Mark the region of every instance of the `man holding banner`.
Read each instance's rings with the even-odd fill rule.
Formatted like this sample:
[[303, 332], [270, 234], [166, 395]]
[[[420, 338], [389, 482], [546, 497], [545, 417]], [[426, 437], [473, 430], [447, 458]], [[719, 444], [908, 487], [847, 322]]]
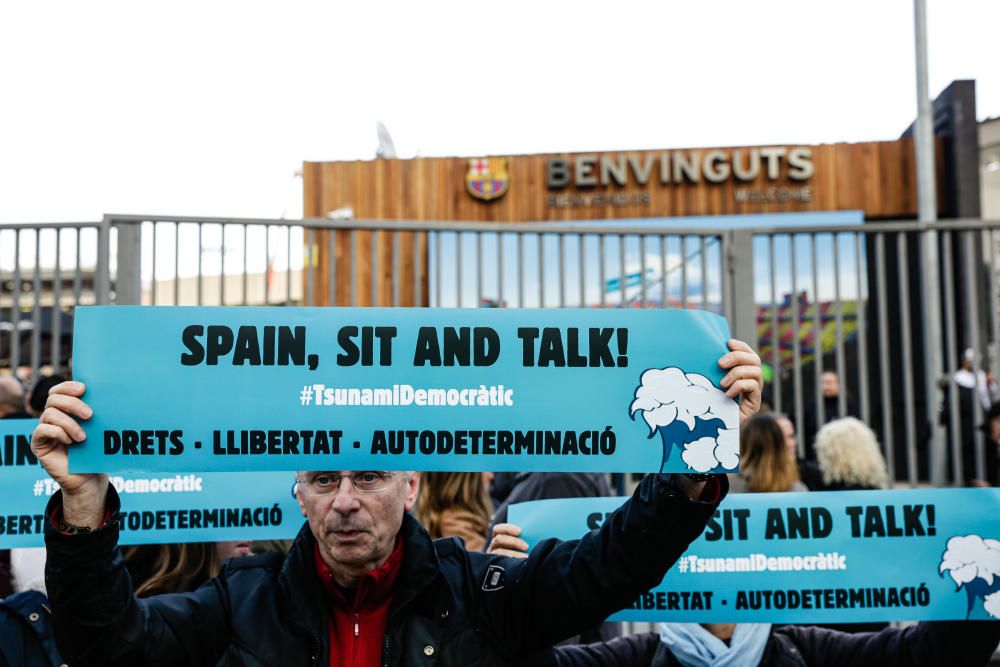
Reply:
[[[32, 441], [32, 450], [61, 489], [46, 508], [47, 580], [60, 650], [72, 665], [347, 665], [415, 664], [466, 665], [476, 658], [484, 664], [520, 664], [559, 641], [599, 622], [655, 584], [702, 531], [727, 491], [725, 476], [648, 474], [631, 499], [596, 531], [579, 540], [546, 542], [524, 560], [465, 551], [454, 539], [433, 543], [411, 515], [419, 484], [418, 472], [362, 471], [317, 471], [297, 473], [296, 497], [307, 521], [286, 559], [270, 554], [229, 562], [221, 575], [192, 594], [136, 599], [117, 546], [119, 499], [106, 474], [70, 472], [68, 450], [87, 437], [79, 422], [92, 419], [94, 412], [82, 399], [86, 388], [76, 381], [54, 388]], [[728, 397], [740, 397], [739, 422], [752, 417], [760, 406], [760, 360], [746, 344], [730, 340], [730, 351], [718, 360], [726, 375], [719, 382]], [[640, 394], [646, 408], [652, 412], [660, 403]]]

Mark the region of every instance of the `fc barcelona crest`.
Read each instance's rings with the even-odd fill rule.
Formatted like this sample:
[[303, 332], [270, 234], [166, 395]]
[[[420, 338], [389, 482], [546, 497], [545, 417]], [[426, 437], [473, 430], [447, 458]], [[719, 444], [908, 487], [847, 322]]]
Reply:
[[489, 201], [499, 198], [507, 192], [509, 185], [509, 179], [507, 158], [477, 158], [469, 160], [468, 169], [466, 176], [467, 189], [472, 196], [485, 201]]

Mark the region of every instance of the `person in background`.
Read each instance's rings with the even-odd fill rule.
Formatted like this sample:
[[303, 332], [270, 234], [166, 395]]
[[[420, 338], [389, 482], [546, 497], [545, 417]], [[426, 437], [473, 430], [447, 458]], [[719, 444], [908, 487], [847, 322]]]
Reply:
[[840, 407], [840, 395], [843, 390], [838, 373], [832, 371], [824, 371], [820, 377], [820, 390], [823, 409], [822, 422], [820, 422], [820, 407], [814, 399], [806, 409], [804, 417], [805, 425], [804, 436], [807, 438], [805, 442], [806, 454], [805, 458], [812, 461], [815, 457], [814, 448], [815, 437], [819, 429], [826, 423], [838, 418], [850, 416], [857, 417], [859, 413], [856, 405], [848, 396], [845, 402], [846, 413], [841, 414]]
[[45, 408], [49, 393], [52, 388], [66, 381], [66, 378], [60, 375], [51, 375], [42, 377], [34, 384], [30, 393], [25, 402], [25, 409], [29, 412], [31, 417], [40, 417]]
[[971, 390], [977, 397], [984, 411], [989, 410], [992, 400], [997, 388], [995, 379], [992, 374], [988, 374], [981, 368], [976, 375], [974, 365], [976, 354], [972, 348], [967, 348], [963, 354], [960, 367], [953, 376], [956, 384], [960, 387]]
[[729, 475], [731, 492], [773, 492], [804, 491], [808, 490], [800, 479], [794, 456], [790, 454], [784, 433], [773, 415], [757, 415], [751, 419], [740, 429], [740, 472]]
[[10, 376], [0, 377], [0, 419], [13, 419], [30, 418], [33, 416], [25, 411], [25, 394], [24, 389], [20, 382], [14, 377]]
[[794, 423], [789, 416], [779, 413], [771, 414], [781, 428], [789, 455], [795, 459], [801, 480], [809, 490], [819, 490], [822, 485], [822, 475], [817, 463], [812, 461], [799, 457], [797, 433]]
[[417, 500], [416, 514], [418, 519], [428, 532], [432, 539], [459, 537], [463, 539], [466, 548], [471, 551], [481, 551], [484, 546], [493, 508], [488, 490], [493, 473], [467, 472], [424, 472]]
[[[977, 486], [980, 481], [975, 479], [975, 451], [974, 447], [975, 427], [975, 394], [974, 389], [963, 387], [947, 378], [941, 378], [937, 385], [942, 392], [941, 403], [939, 407], [939, 423], [943, 426], [948, 439], [949, 464], [948, 477], [953, 477], [956, 473], [954, 466], [958, 463], [950, 454], [957, 448], [959, 453], [962, 469], [963, 483], [968, 486]], [[952, 432], [954, 427], [952, 421], [958, 419], [957, 433]], [[953, 414], [951, 402], [953, 395], [957, 408]], [[952, 441], [957, 436], [957, 443]]]
[[[942, 401], [939, 411], [941, 424], [945, 427], [949, 442], [949, 453], [957, 446], [960, 456], [962, 481], [965, 486], [977, 487], [988, 486], [988, 480], [977, 477], [979, 473], [977, 469], [976, 427], [979, 408], [977, 401], [982, 407], [986, 421], [982, 426], [982, 431], [989, 437], [988, 423], [990, 419], [991, 397], [995, 390], [995, 381], [981, 369], [978, 376], [974, 373], [974, 351], [970, 348], [965, 350], [960, 361], [960, 367], [949, 380], [943, 378], [938, 384], [943, 393]], [[987, 465], [983, 475], [989, 477], [989, 443], [985, 440]], [[950, 441], [954, 437], [952, 419], [957, 419], [957, 444]], [[951, 402], [953, 392], [957, 415], [953, 415]], [[954, 465], [958, 463], [949, 458], [949, 463]], [[951, 468], [949, 475], [954, 475], [955, 471]]]
[[503, 504], [507, 497], [513, 489], [517, 482], [518, 472], [496, 472], [490, 485], [490, 496], [495, 510]]
[[986, 415], [986, 419], [982, 427], [984, 434], [985, 471], [986, 477], [983, 484], [971, 484], [975, 486], [1000, 486], [1000, 401], [992, 404]]
[[[822, 477], [822, 490], [834, 491], [882, 489], [888, 487], [888, 475], [885, 461], [881, 453], [875, 434], [865, 423], [851, 416], [830, 422], [821, 428], [816, 438], [816, 453]], [[883, 630], [887, 623], [845, 623], [823, 625], [828, 628], [853, 633]]]
[[137, 545], [124, 548], [124, 563], [134, 583], [137, 597], [145, 597], [166, 593], [182, 593], [194, 591], [205, 582], [219, 574], [226, 559], [249, 556], [251, 541], [223, 541], [202, 543], [177, 543], [153, 545]]
[[[961, 425], [960, 448], [962, 464], [962, 475], [965, 486], [974, 487], [1000, 486], [1000, 402], [994, 403], [984, 410], [983, 421], [979, 428], [981, 432], [984, 458], [984, 467], [981, 474], [977, 468], [977, 437], [973, 425], [976, 420], [976, 409], [974, 405], [974, 389], [963, 385], [957, 381], [959, 371], [956, 375], [959, 395], [959, 409], [961, 413]], [[943, 415], [943, 423], [948, 423], [946, 400]]]
[[864, 422], [852, 417], [847, 417], [828, 423], [816, 435], [816, 454], [822, 477], [824, 490], [861, 490], [882, 489], [888, 487], [888, 475], [885, 461], [874, 433]]

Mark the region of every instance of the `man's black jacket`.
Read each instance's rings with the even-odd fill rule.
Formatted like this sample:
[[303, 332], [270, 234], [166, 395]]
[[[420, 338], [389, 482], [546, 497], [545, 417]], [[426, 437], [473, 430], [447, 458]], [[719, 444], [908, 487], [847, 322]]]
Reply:
[[[985, 665], [1000, 640], [1000, 622], [985, 621], [924, 622], [904, 629], [888, 628], [879, 632], [850, 634], [823, 628], [804, 626], [786, 626], [773, 628], [758, 667], [879, 667], [892, 666], [927, 667], [950, 666], [972, 667]], [[682, 667], [680, 663], [654, 633], [644, 633], [602, 643], [554, 648], [543, 664], [559, 667]]]
[[[670, 476], [650, 475], [642, 482], [631, 499], [596, 530], [574, 541], [543, 540], [526, 560], [466, 552], [457, 539], [433, 541], [409, 514], [403, 521], [404, 561], [395, 591], [383, 645], [384, 665], [484, 665], [525, 664], [528, 657], [629, 605], [641, 593], [653, 587], [703, 529], [718, 504], [694, 502], [676, 488]], [[314, 539], [306, 524], [285, 560], [271, 554], [228, 561], [220, 575], [192, 593], [136, 599], [117, 544], [118, 528], [112, 524], [87, 535], [67, 536], [46, 525], [46, 582], [54, 613], [56, 639], [65, 660], [72, 665], [183, 665], [328, 666], [327, 603], [313, 564]], [[114, 512], [120, 507], [117, 495], [110, 487], [107, 506]], [[62, 503], [58, 493], [47, 508], [47, 517]], [[720, 476], [724, 496], [726, 478]]]

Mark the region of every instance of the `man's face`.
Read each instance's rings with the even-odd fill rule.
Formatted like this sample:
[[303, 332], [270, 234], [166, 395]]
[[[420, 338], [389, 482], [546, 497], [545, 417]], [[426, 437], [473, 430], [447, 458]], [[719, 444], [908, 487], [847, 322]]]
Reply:
[[839, 377], [834, 373], [830, 372], [822, 373], [821, 380], [821, 391], [824, 397], [829, 398], [837, 397], [839, 394]]
[[782, 416], [775, 419], [781, 429], [784, 436], [786, 448], [790, 457], [794, 459], [797, 457], [797, 442], [795, 429], [793, 423], [786, 417]]
[[[355, 488], [351, 480], [352, 471], [300, 472], [296, 493], [301, 508], [319, 545], [321, 553], [332, 570], [342, 569], [345, 574], [359, 575], [381, 565], [393, 551], [404, 513], [413, 508], [419, 486], [419, 473], [394, 472], [383, 490], [365, 492]], [[325, 485], [329, 487], [332, 482], [333, 487], [329, 493], [316, 493], [315, 488]]]
[[993, 442], [1000, 443], [1000, 417], [995, 417], [990, 420], [989, 424], [990, 432], [990, 437]]

